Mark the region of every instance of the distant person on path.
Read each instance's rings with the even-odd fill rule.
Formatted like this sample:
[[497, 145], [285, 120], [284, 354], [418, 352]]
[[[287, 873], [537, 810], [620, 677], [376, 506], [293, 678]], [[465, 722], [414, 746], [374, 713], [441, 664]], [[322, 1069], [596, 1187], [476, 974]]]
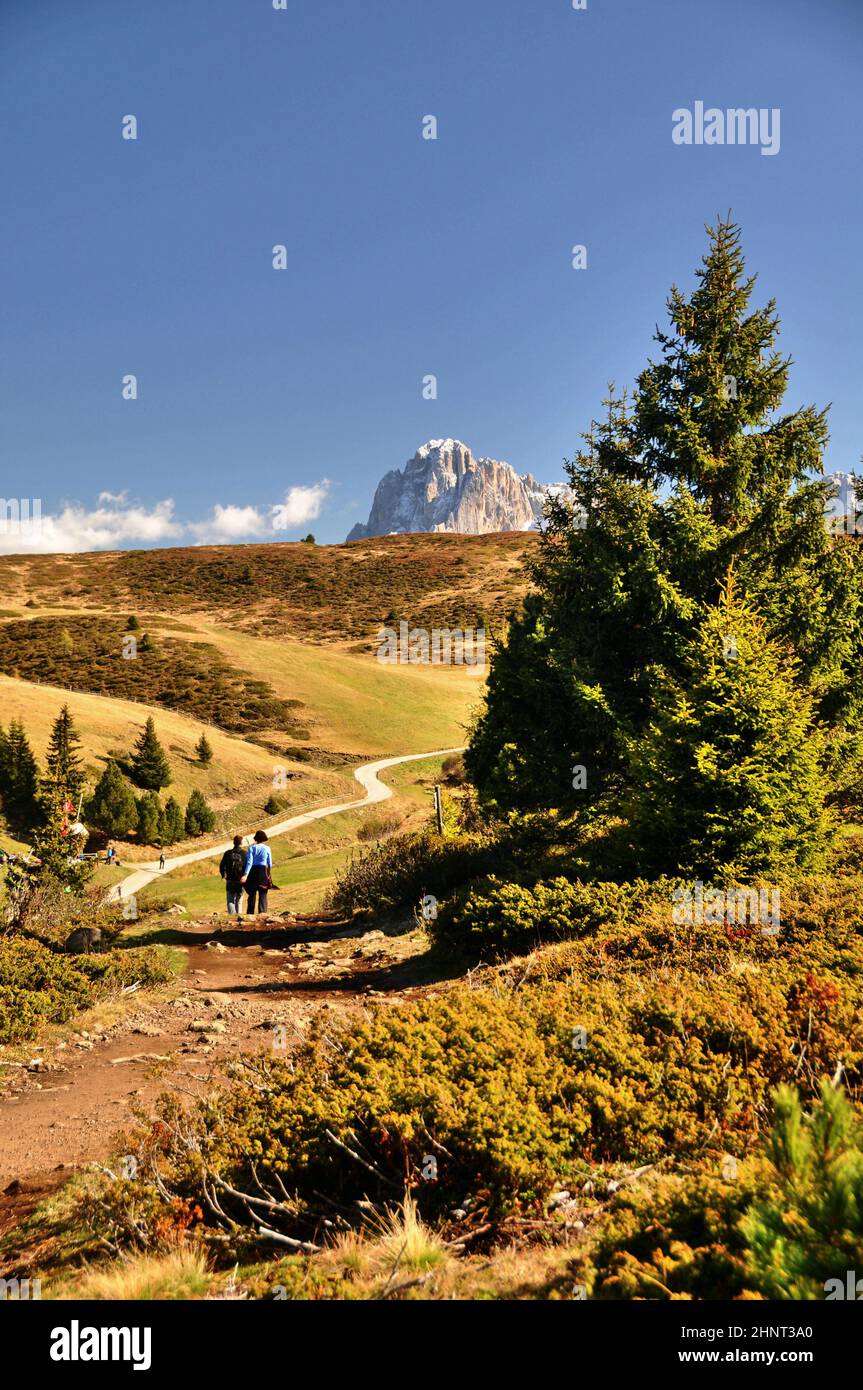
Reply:
[[249, 915], [255, 915], [256, 901], [257, 896], [258, 910], [262, 913], [266, 913], [268, 905], [268, 890], [275, 887], [272, 881], [272, 856], [266, 833], [262, 830], [257, 830], [254, 836], [254, 842], [249, 849], [243, 877], [241, 881], [245, 886], [248, 897], [247, 908]]
[[246, 869], [247, 853], [243, 848], [241, 835], [234, 835], [233, 840], [233, 847], [225, 852], [220, 861], [219, 872], [226, 885], [227, 912], [229, 916], [235, 915], [239, 918], [243, 916], [242, 909], [243, 877]]
[[165, 866], [165, 859], [164, 852], [162, 851], [159, 858], [159, 869], [160, 871], [164, 870]]

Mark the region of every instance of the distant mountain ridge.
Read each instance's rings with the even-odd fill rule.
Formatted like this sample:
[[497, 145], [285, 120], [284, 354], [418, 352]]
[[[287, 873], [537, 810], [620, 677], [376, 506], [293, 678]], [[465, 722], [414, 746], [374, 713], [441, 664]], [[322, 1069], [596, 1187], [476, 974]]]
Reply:
[[474, 457], [469, 447], [456, 439], [430, 440], [401, 469], [390, 470], [378, 484], [367, 524], [357, 523], [346, 538], [348, 542], [375, 536], [417, 532], [484, 533], [537, 530], [547, 495], [563, 485], [542, 485], [529, 473], [520, 476], [508, 462]]

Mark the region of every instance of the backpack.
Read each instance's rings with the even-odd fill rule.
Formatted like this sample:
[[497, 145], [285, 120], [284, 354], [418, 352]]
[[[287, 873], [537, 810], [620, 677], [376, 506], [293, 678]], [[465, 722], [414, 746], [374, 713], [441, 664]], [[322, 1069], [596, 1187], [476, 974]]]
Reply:
[[234, 848], [225, 855], [225, 876], [228, 881], [234, 882], [238, 882], [242, 879], [245, 863], [245, 854], [243, 850], [239, 848]]

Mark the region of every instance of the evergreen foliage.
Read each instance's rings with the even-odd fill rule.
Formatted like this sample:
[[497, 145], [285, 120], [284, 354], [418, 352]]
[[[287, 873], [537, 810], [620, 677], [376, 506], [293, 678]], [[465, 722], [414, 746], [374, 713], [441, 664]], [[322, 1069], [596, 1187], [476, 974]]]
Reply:
[[143, 789], [157, 791], [170, 784], [172, 778], [169, 763], [156, 734], [153, 717], [149, 717], [136, 743], [131, 756], [132, 776], [136, 785]]

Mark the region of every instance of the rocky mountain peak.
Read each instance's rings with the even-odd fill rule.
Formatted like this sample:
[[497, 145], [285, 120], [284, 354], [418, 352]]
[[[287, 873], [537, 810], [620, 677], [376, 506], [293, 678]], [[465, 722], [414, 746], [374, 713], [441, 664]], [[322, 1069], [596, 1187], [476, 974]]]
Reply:
[[519, 475], [508, 462], [474, 457], [469, 447], [457, 439], [428, 440], [402, 468], [389, 471], [377, 486], [368, 522], [354, 526], [347, 541], [388, 534], [415, 532], [450, 532], [479, 533], [536, 529], [541, 520], [543, 505], [548, 489], [529, 474]]

